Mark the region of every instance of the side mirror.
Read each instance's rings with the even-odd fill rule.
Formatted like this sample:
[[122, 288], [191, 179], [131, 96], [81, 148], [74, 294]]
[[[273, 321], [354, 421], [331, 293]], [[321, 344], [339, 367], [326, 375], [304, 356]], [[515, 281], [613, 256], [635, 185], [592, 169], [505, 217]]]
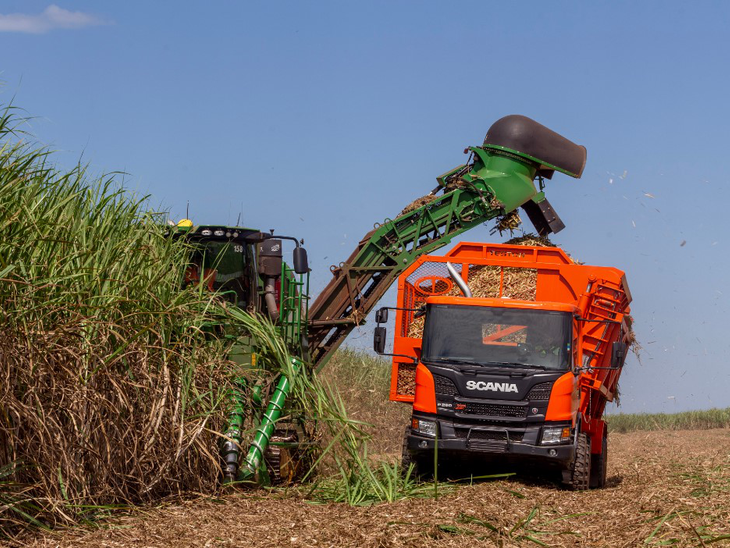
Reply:
[[383, 323], [387, 323], [388, 319], [388, 309], [386, 308], [382, 308], [378, 310], [377, 309], [375, 316], [376, 323], [380, 324]]
[[298, 274], [305, 274], [309, 272], [308, 262], [308, 258], [306, 250], [302, 247], [299, 246], [294, 249], [293, 254], [293, 261], [294, 271]]
[[612, 346], [611, 363], [611, 367], [616, 367], [618, 368], [623, 367], [625, 361], [627, 350], [627, 344], [622, 342], [614, 342]]
[[381, 355], [384, 354], [387, 334], [387, 331], [385, 327], [377, 327], [374, 329], [373, 348], [376, 353]]

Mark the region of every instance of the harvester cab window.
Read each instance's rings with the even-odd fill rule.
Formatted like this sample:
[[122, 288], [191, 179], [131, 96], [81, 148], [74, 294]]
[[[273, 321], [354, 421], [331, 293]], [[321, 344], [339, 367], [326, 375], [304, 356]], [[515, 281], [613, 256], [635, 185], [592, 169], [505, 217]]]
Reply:
[[522, 365], [554, 370], [567, 370], [571, 361], [571, 315], [565, 312], [470, 306], [429, 305], [423, 339], [423, 361], [464, 363], [515, 367]]
[[186, 281], [199, 282], [200, 273], [203, 272], [203, 282], [209, 290], [220, 292], [224, 299], [244, 309], [249, 303], [251, 294], [250, 279], [246, 276], [248, 261], [247, 246], [233, 241], [209, 241], [193, 256], [191, 265], [186, 276]]

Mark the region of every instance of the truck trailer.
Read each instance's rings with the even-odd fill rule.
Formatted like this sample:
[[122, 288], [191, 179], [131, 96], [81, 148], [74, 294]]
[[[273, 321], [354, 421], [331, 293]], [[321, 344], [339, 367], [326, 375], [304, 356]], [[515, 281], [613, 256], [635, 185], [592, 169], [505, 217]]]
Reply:
[[[461, 243], [444, 256], [421, 256], [399, 277], [396, 313], [390, 400], [412, 403], [412, 418], [404, 436], [403, 455], [404, 469], [413, 466], [419, 475], [432, 475], [435, 469], [464, 460], [524, 465], [538, 471], [559, 470], [564, 485], [577, 491], [606, 485], [607, 430], [603, 415], [606, 404], [616, 397], [618, 381], [632, 337], [630, 310], [631, 295], [624, 272], [615, 268], [578, 264], [558, 247], [477, 243]], [[375, 328], [375, 350], [383, 354], [386, 337], [385, 327]], [[377, 323], [387, 322], [387, 308], [377, 312]]]

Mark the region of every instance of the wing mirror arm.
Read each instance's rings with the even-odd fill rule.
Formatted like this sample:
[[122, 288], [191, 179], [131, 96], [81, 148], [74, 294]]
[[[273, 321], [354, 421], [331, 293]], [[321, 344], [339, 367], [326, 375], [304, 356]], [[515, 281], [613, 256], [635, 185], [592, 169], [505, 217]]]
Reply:
[[406, 358], [417, 364], [418, 360], [416, 357], [408, 355], [391, 353], [386, 353], [385, 349], [387, 337], [387, 328], [379, 325], [388, 321], [388, 310], [400, 310], [413, 311], [418, 309], [413, 309], [389, 307], [384, 307], [376, 311], [375, 318], [378, 325], [374, 330], [373, 339], [373, 348], [376, 353], [381, 356], [401, 357]]
[[414, 317], [420, 317], [424, 315], [426, 310], [425, 305], [423, 305], [417, 308], [391, 307], [383, 307], [377, 310], [375, 314], [375, 320], [377, 324], [387, 323], [389, 316], [389, 310], [416, 312], [415, 313]]
[[573, 370], [576, 375], [584, 371], [597, 370], [618, 370], [623, 368], [627, 354], [628, 346], [625, 342], [612, 342], [611, 361], [611, 365], [608, 367], [594, 367], [588, 366], [578, 367]]

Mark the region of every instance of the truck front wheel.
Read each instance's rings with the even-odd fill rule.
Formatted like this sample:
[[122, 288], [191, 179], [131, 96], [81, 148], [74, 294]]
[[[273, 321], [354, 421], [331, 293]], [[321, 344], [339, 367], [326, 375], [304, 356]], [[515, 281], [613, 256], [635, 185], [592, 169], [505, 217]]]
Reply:
[[408, 449], [407, 444], [410, 428], [407, 427], [405, 431], [403, 442], [401, 465], [401, 472], [404, 478], [412, 464], [412, 471], [410, 477], [413, 479], [429, 479], [434, 475], [433, 462], [430, 462], [422, 456], [418, 457], [413, 455]]
[[585, 433], [577, 433], [576, 453], [575, 457], [569, 469], [569, 473], [570, 479], [565, 484], [569, 489], [577, 491], [582, 490], [588, 490], [591, 476], [591, 456], [589, 439]]

